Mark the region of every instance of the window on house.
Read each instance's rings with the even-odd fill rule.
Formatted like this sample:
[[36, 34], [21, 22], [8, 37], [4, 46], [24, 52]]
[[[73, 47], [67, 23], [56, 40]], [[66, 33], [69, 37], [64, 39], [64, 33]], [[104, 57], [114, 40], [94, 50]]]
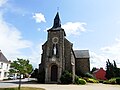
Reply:
[[4, 72], [4, 77], [7, 77], [7, 72]]
[[1, 63], [0, 67], [2, 70], [3, 66], [3, 63]]
[[8, 63], [6, 68], [7, 70], [8, 68]]
[[0, 79], [1, 77], [1, 71], [0, 73]]

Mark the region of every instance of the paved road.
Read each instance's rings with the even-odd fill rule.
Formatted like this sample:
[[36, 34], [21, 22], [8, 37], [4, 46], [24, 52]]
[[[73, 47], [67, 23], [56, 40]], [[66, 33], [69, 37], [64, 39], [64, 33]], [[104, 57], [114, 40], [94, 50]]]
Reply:
[[[99, 84], [90, 84], [90, 83], [86, 85], [64, 85], [50, 84], [31, 84], [33, 83], [29, 84], [31, 83], [25, 83], [29, 80], [26, 79], [21, 81], [23, 82], [22, 86], [33, 87], [43, 88], [47, 90], [120, 90], [120, 85], [113, 85]], [[14, 87], [18, 86], [18, 80], [14, 80], [12, 81], [6, 81], [0, 82], [0, 87]]]
[[[12, 80], [0, 81], [0, 88], [3, 87], [14, 87], [18, 86], [19, 82], [18, 78], [17, 80]], [[26, 79], [22, 79], [22, 82], [23, 84], [28, 82], [28, 81], [27, 77]], [[34, 79], [29, 79], [32, 80]]]

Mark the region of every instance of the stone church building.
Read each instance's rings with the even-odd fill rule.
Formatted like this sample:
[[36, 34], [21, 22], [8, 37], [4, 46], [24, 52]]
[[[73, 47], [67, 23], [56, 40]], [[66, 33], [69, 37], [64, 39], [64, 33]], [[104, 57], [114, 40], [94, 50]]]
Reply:
[[56, 17], [55, 15], [54, 22], [52, 28], [51, 28], [47, 31], [48, 33], [47, 41], [42, 45], [41, 64], [40, 62], [39, 67], [39, 71], [40, 73], [43, 69], [45, 73], [44, 72], [45, 83], [55, 83], [60, 82], [60, 79], [62, 72], [66, 70], [73, 73], [73, 75], [77, 74], [78, 75], [84, 74], [90, 71], [89, 52], [88, 50], [73, 50], [73, 44], [68, 40], [67, 40], [65, 36], [66, 36], [65, 30], [62, 28], [61, 27], [61, 22], [59, 17], [59, 13], [57, 11]]

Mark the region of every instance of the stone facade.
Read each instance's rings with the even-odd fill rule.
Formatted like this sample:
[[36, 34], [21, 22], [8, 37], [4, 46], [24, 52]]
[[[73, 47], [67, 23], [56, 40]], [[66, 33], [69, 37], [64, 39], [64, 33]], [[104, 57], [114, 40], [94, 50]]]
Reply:
[[75, 70], [77, 75], [80, 76], [82, 74], [84, 74], [88, 72], [89, 70], [90, 72], [90, 66], [89, 55], [89, 51], [87, 50], [74, 50], [75, 56], [76, 57], [75, 62]]
[[[39, 73], [42, 70], [44, 70], [45, 74], [45, 83], [55, 83], [60, 82], [60, 78], [63, 71], [66, 70], [67, 70], [73, 73], [74, 76], [77, 69], [79, 72], [79, 70], [84, 71], [83, 73], [89, 72], [90, 63], [89, 62], [89, 56], [84, 59], [86, 60], [79, 58], [77, 58], [76, 55], [73, 50], [73, 44], [65, 38], [66, 35], [64, 29], [61, 28], [61, 24], [59, 16], [59, 13], [57, 13], [55, 19], [54, 18], [54, 23], [52, 28], [48, 30], [48, 37], [46, 42], [42, 45], [42, 49], [43, 51], [41, 57], [41, 64], [39, 66]], [[89, 52], [88, 53], [89, 55]], [[85, 65], [82, 65], [83, 64]]]

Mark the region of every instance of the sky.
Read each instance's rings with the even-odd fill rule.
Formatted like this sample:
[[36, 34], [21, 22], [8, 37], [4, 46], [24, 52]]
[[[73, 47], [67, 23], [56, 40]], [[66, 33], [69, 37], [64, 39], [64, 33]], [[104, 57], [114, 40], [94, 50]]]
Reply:
[[115, 60], [117, 64], [118, 67], [120, 67], [120, 4], [120, 0], [0, 0], [0, 49], [7, 59], [12, 61], [18, 59], [16, 58], [20, 58], [29, 59], [31, 64], [35, 67], [33, 68], [38, 68], [38, 64], [41, 62], [42, 46], [45, 42], [47, 39], [47, 30], [52, 27], [54, 18], [57, 12], [59, 12], [60, 17], [62, 26], [66, 33], [66, 37], [69, 41], [73, 43], [73, 48], [74, 50], [78, 49], [83, 50], [89, 50], [90, 56], [90, 62], [91, 70], [93, 66], [94, 67], [100, 68], [101, 67], [106, 68], [106, 62], [108, 58], [112, 63], [114, 59]]

